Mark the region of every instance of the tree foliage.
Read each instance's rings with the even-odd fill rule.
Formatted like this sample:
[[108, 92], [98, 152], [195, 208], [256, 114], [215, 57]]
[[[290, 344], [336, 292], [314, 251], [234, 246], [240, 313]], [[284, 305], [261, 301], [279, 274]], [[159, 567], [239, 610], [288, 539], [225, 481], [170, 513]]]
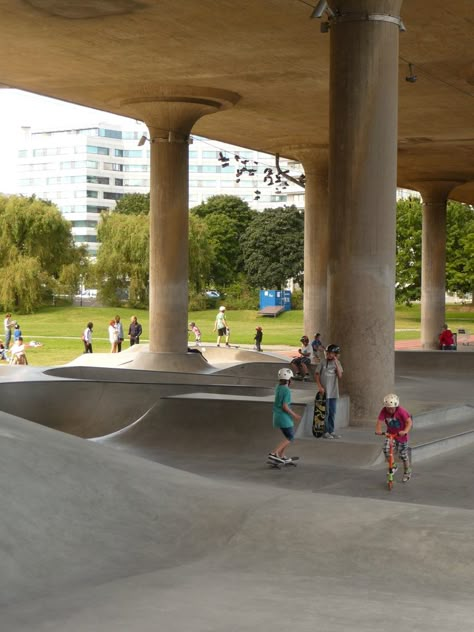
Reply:
[[[400, 200], [397, 205], [397, 248], [396, 271], [396, 302], [409, 304], [413, 301], [421, 299], [422, 233], [422, 205], [419, 199], [412, 198], [407, 200]], [[449, 200], [447, 207], [446, 246], [446, 290], [461, 296], [472, 291], [474, 286], [474, 209], [470, 206]]]
[[419, 198], [411, 198], [397, 202], [396, 247], [396, 302], [409, 304], [413, 301], [419, 300], [421, 296], [421, 256], [422, 234], [422, 207]]
[[211, 239], [206, 221], [197, 216], [191, 214], [189, 218], [189, 281], [191, 291], [198, 293], [202, 291], [208, 285], [211, 274], [211, 267], [215, 256], [214, 243]]
[[68, 282], [71, 288], [74, 284], [72, 278], [76, 279], [74, 291], [78, 287], [80, 273], [86, 263], [85, 248], [76, 248], [73, 241], [70, 223], [65, 220], [57, 207], [50, 202], [33, 197], [11, 196], [0, 196], [0, 264], [2, 268], [2, 282], [0, 286], [0, 302], [3, 308], [26, 312], [32, 312], [47, 295], [57, 290], [65, 273], [64, 269], [68, 267]]
[[213, 257], [211, 262], [208, 283], [220, 287], [224, 287], [230, 284], [240, 273], [244, 272], [244, 263], [240, 239], [249, 225], [257, 215], [256, 211], [252, 210], [247, 203], [237, 196], [227, 195], [216, 195], [210, 197], [206, 202], [191, 209], [191, 215], [199, 217], [205, 221], [213, 253]]
[[446, 247], [447, 251], [446, 274], [447, 290], [462, 296], [473, 292], [474, 288], [474, 207], [450, 200], [447, 211], [447, 240]]
[[304, 216], [295, 206], [264, 210], [257, 214], [245, 232], [241, 240], [246, 272], [250, 283], [255, 287], [266, 288], [283, 288], [288, 278], [294, 278], [297, 282], [302, 283], [304, 260]]
[[124, 195], [121, 199], [117, 201], [114, 211], [121, 214], [128, 215], [148, 215], [150, 208], [150, 194], [133, 193], [129, 193]]
[[103, 301], [109, 304], [116, 304], [119, 299], [128, 293], [129, 303], [132, 307], [147, 307], [149, 297], [149, 218], [143, 214], [124, 214], [112, 212], [103, 216], [98, 226], [98, 239], [101, 243], [98, 253], [96, 264], [96, 273], [100, 280], [100, 296]]

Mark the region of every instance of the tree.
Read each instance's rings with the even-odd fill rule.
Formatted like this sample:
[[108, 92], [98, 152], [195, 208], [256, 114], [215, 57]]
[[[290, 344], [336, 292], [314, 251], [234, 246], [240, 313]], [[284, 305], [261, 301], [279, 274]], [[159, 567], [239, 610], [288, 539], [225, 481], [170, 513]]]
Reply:
[[191, 214], [189, 218], [189, 277], [190, 289], [198, 293], [202, 291], [209, 282], [211, 271], [211, 267], [215, 258], [214, 243], [211, 239], [206, 221], [197, 216]]
[[210, 267], [210, 277], [207, 282], [213, 282], [216, 286], [221, 287], [228, 285], [244, 270], [244, 263], [240, 240], [245, 231], [257, 213], [249, 207], [247, 203], [237, 196], [225, 195], [217, 195], [211, 197], [204, 203], [191, 209], [191, 215], [201, 218], [205, 221], [214, 254], [213, 260]]
[[[421, 298], [422, 224], [422, 205], [419, 199], [412, 198], [407, 200], [400, 200], [397, 205], [397, 235], [396, 284], [396, 299], [398, 303], [410, 303]], [[462, 296], [473, 291], [474, 283], [473, 259], [474, 255], [474, 208], [457, 202], [449, 201], [447, 205], [446, 246], [446, 290]]]
[[304, 260], [304, 216], [295, 206], [264, 210], [257, 214], [245, 232], [241, 240], [247, 276], [254, 287], [267, 288], [282, 288], [290, 277], [302, 284]]
[[149, 219], [147, 215], [141, 214], [123, 214], [114, 212], [103, 215], [98, 227], [98, 238], [101, 243], [98, 253], [96, 265], [96, 273], [101, 282], [100, 297], [108, 304], [116, 304], [119, 299], [128, 292], [130, 307], [147, 307], [149, 298]]
[[446, 286], [448, 291], [455, 293], [462, 297], [466, 294], [474, 292], [474, 207], [457, 202], [449, 201], [447, 211], [446, 276]]
[[117, 201], [114, 211], [117, 213], [128, 215], [145, 215], [149, 214], [150, 206], [150, 194], [133, 193], [129, 193], [124, 195], [121, 199]]
[[35, 197], [11, 196], [0, 196], [0, 264], [2, 268], [2, 282], [0, 286], [0, 302], [4, 309], [14, 309], [18, 311], [31, 312], [47, 295], [55, 290], [66, 265], [79, 268], [86, 257], [84, 248], [76, 248], [73, 241], [70, 224], [65, 220], [57, 207], [50, 202]]
[[422, 208], [420, 200], [415, 198], [397, 201], [396, 245], [396, 303], [404, 303], [408, 305], [413, 301], [419, 300], [421, 296], [421, 256], [422, 234]]

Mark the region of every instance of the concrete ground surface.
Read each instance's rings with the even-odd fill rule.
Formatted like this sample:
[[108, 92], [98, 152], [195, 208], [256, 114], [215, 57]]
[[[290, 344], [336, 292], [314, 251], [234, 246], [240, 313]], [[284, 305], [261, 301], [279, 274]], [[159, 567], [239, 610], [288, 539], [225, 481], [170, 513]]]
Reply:
[[0, 600], [1, 629], [10, 632], [109, 632], [113, 630], [242, 631], [275, 629], [370, 632], [374, 630], [443, 631], [474, 628], [472, 589], [474, 577], [474, 507], [472, 455], [474, 432], [474, 353], [401, 352], [396, 355], [397, 392], [416, 420], [411, 439], [414, 473], [411, 482], [403, 484], [399, 473], [392, 493], [385, 488], [385, 469], [380, 456], [381, 440], [373, 434], [373, 427], [343, 428], [340, 440], [314, 439], [310, 431], [314, 383], [294, 383], [293, 398], [303, 418], [292, 453], [301, 456], [297, 466], [275, 471], [265, 464], [265, 455], [280, 437], [271, 427], [271, 404], [275, 373], [283, 360], [270, 356], [255, 362], [228, 354], [223, 363], [214, 362], [205, 372], [184, 374], [76, 365], [45, 370], [16, 366], [0, 373], [0, 490], [2, 498]]

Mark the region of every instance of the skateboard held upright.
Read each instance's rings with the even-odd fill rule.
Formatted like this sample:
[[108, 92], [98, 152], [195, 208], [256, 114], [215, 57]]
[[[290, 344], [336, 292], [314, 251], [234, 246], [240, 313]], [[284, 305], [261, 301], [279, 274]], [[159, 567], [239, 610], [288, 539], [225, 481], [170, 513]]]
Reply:
[[318, 391], [315, 398], [314, 407], [314, 412], [312, 428], [312, 432], [315, 437], [320, 438], [326, 431], [325, 425], [326, 409], [326, 393], [321, 393]]

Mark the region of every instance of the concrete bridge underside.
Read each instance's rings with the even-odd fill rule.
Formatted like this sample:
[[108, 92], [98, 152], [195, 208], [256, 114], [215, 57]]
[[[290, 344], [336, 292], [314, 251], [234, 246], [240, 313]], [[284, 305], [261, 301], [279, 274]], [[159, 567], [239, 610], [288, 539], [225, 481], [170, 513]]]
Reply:
[[[306, 214], [309, 231], [319, 222], [324, 229], [324, 249], [308, 243], [305, 249], [305, 328], [323, 331], [325, 339], [336, 341], [343, 347], [352, 423], [363, 424], [373, 417], [375, 400], [394, 385], [393, 323], [395, 252], [395, 186], [420, 189], [426, 208], [424, 230], [430, 235], [438, 233], [447, 198], [470, 203], [474, 201], [474, 136], [472, 132], [472, 102], [474, 75], [472, 56], [472, 3], [468, 0], [409, 0], [332, 0], [321, 21], [310, 18], [312, 10], [308, 3], [283, 0], [270, 3], [216, 1], [129, 0], [113, 1], [53, 0], [1, 1], [0, 84], [140, 119], [149, 125], [151, 141], [151, 283], [150, 318], [161, 325], [153, 328], [146, 368], [161, 369], [166, 353], [187, 354], [187, 259], [181, 255], [187, 243], [188, 138], [191, 131], [211, 138], [301, 159], [306, 169], [308, 190]], [[432, 273], [431, 260], [443, 261], [443, 230], [437, 240], [424, 239], [424, 346], [432, 349], [437, 329], [442, 323], [444, 285], [441, 272]], [[372, 341], [370, 383], [358, 371], [368, 338]], [[404, 79], [413, 71], [417, 76], [416, 84]], [[320, 32], [320, 23], [327, 23], [329, 32]]]

